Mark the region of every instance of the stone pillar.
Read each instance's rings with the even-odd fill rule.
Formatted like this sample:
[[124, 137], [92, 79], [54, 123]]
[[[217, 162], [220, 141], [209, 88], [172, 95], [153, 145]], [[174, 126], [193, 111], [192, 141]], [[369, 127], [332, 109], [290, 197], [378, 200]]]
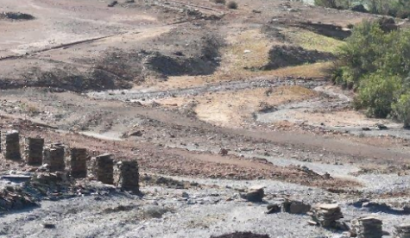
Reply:
[[95, 174], [97, 180], [103, 182], [101, 183], [109, 184], [113, 184], [114, 182], [113, 174], [114, 168], [114, 162], [111, 154], [104, 154], [100, 155], [95, 158], [94, 169], [94, 176]]
[[313, 221], [317, 224], [325, 228], [332, 228], [336, 227], [337, 223], [337, 219], [338, 220], [343, 217], [341, 210], [338, 204], [318, 204], [312, 207], [311, 216]]
[[56, 143], [58, 144], [52, 144], [48, 147], [44, 149], [43, 157], [44, 159], [44, 163], [48, 163], [48, 167], [51, 172], [58, 171], [64, 171], [65, 167], [65, 149], [64, 145], [60, 144]]
[[410, 238], [410, 224], [401, 224], [397, 226], [395, 226], [395, 231], [393, 237], [396, 238]]
[[25, 152], [25, 158], [28, 165], [42, 165], [43, 155], [44, 139], [42, 138], [26, 138], [25, 141], [25, 147], [26, 145]]
[[6, 145], [5, 158], [11, 160], [19, 160], [21, 159], [20, 144], [19, 145], [20, 140], [19, 136], [19, 132], [15, 130], [11, 130], [13, 131], [8, 131], [6, 134]]
[[123, 161], [119, 163], [119, 172], [120, 172], [118, 184], [123, 190], [135, 192], [139, 192], [139, 174], [138, 165], [137, 161]]
[[382, 238], [383, 234], [382, 227], [382, 221], [379, 219], [372, 216], [367, 216], [365, 217], [361, 217], [356, 219], [352, 221], [352, 230], [355, 235], [359, 238]]
[[70, 153], [71, 151], [70, 160], [70, 175], [74, 178], [83, 178], [87, 176], [87, 163], [86, 165], [87, 159], [87, 150], [84, 148], [71, 148]]

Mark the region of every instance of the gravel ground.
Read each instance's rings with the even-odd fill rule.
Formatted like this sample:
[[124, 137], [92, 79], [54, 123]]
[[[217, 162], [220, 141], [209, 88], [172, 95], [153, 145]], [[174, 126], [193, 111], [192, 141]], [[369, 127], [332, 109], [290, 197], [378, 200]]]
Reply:
[[[351, 201], [335, 194], [329, 193], [320, 189], [273, 181], [253, 181], [201, 180], [195, 179], [204, 187], [189, 189], [172, 189], [154, 186], [149, 186], [142, 189], [146, 195], [142, 198], [125, 194], [101, 195], [88, 196], [56, 201], [43, 201], [39, 208], [14, 212], [0, 218], [1, 227], [0, 237], [138, 237], [182, 237], [192, 237], [207, 238], [213, 235], [219, 235], [236, 231], [250, 231], [262, 234], [268, 234], [272, 237], [340, 237], [340, 232], [310, 226], [307, 224], [308, 216], [283, 213], [265, 215], [267, 203], [279, 197], [286, 197], [290, 194], [292, 199], [299, 199], [311, 204], [319, 202], [336, 202], [340, 204], [344, 215], [347, 222], [356, 217], [371, 213], [367, 208], [359, 208], [349, 205]], [[238, 190], [246, 188], [256, 184], [262, 184], [266, 186], [266, 203], [249, 203], [240, 198]], [[392, 214], [381, 211], [374, 213], [383, 220], [385, 230], [391, 233], [393, 225], [408, 221], [408, 216]], [[57, 229], [46, 229], [44, 224], [53, 224]], [[161, 213], [166, 212], [162, 217], [156, 216], [157, 212]]]

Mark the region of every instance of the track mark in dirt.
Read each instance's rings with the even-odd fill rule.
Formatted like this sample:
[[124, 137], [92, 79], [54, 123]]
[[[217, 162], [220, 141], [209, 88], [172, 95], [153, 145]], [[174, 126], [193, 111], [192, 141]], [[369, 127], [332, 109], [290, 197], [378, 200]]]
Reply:
[[298, 85], [310, 88], [325, 84], [325, 81], [319, 80], [297, 80], [289, 78], [286, 79], [280, 78], [263, 79], [258, 79], [243, 81], [236, 81], [222, 82], [215, 84], [209, 84], [202, 86], [189, 88], [164, 91], [150, 91], [146, 92], [139, 90], [125, 90], [102, 92], [91, 92], [87, 94], [90, 98], [99, 99], [113, 99], [125, 101], [132, 100], [139, 100], [143, 99], [147, 100], [179, 96], [195, 95], [214, 92], [238, 90], [252, 88], [271, 87], [275, 87], [289, 85]]
[[[97, 37], [83, 40], [67, 43], [62, 44], [55, 46], [43, 49], [37, 50], [30, 52], [25, 53], [27, 54], [19, 55], [15, 55], [7, 56], [0, 58], [0, 61], [16, 59], [23, 58], [28, 55], [30, 54], [41, 53], [46, 52], [52, 50], [59, 49], [63, 48], [64, 49], [72, 47], [77, 45], [91, 43], [100, 40], [105, 39], [116, 36], [126, 34], [131, 32], [125, 32], [127, 33], [123, 33], [105, 36]], [[138, 32], [134, 33], [134, 34], [138, 34]]]

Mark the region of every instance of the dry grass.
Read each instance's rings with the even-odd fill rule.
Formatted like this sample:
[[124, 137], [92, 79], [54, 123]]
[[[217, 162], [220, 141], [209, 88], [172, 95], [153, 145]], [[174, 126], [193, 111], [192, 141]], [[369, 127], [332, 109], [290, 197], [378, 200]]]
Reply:
[[324, 52], [336, 53], [338, 48], [339, 47], [344, 44], [344, 42], [333, 38], [324, 36], [310, 31], [297, 28], [292, 28], [282, 31], [285, 35], [290, 41], [293, 44], [298, 45], [308, 50], [316, 50]]
[[296, 77], [317, 78], [323, 78], [327, 76], [326, 69], [331, 66], [331, 62], [318, 62], [320, 63], [309, 64], [297, 66], [286, 67], [271, 71], [270, 73], [275, 76], [282, 77], [290, 76], [291, 77]]
[[227, 39], [229, 45], [222, 50], [222, 64], [220, 69], [221, 73], [225, 72], [232, 73], [232, 71], [239, 72], [249, 71], [243, 68], [257, 68], [261, 67], [265, 65], [269, 62], [268, 54], [272, 44], [260, 31], [259, 29], [254, 29], [229, 35]]

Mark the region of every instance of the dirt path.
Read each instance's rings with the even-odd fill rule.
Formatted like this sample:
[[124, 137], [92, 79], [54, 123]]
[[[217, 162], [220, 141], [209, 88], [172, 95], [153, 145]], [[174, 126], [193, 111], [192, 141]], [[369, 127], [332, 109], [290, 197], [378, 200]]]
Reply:
[[325, 84], [325, 81], [321, 80], [312, 80], [314, 79], [301, 80], [290, 78], [262, 78], [264, 77], [242, 81], [226, 81], [213, 84], [208, 84], [196, 87], [179, 89], [164, 91], [129, 90], [121, 90], [98, 92], [91, 92], [87, 94], [90, 98], [98, 99], [115, 100], [128, 101], [145, 99], [143, 100], [151, 100], [169, 97], [185, 96], [228, 91], [255, 88], [276, 87], [290, 85], [297, 85], [310, 88]]

